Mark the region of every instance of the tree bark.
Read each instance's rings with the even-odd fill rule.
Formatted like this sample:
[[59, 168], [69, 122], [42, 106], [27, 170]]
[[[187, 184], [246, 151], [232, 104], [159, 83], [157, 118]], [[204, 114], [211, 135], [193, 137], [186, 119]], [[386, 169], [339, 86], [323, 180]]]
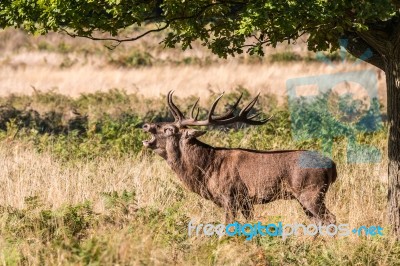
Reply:
[[389, 160], [388, 171], [388, 185], [389, 221], [394, 233], [398, 240], [400, 240], [400, 50], [398, 47], [394, 47], [385, 58], [385, 70], [387, 86], [387, 107], [389, 131], [388, 144], [388, 156]]
[[390, 226], [395, 237], [400, 241], [400, 20], [396, 17], [391, 20], [371, 25], [369, 31], [348, 33], [349, 39], [349, 44], [346, 48], [350, 53], [357, 57], [361, 56], [364, 49], [371, 49], [372, 55], [366, 61], [384, 70], [386, 75], [387, 93], [387, 109], [389, 133], [388, 140], [388, 215]]

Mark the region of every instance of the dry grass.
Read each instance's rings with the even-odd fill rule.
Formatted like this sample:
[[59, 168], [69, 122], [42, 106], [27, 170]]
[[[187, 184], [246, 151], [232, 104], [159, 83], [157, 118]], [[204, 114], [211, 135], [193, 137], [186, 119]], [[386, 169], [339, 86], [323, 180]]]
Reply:
[[[171, 208], [178, 208], [176, 213], [202, 223], [217, 223], [222, 220], [223, 211], [208, 201], [185, 190], [163, 160], [150, 154], [143, 153], [137, 157], [112, 158], [99, 156], [96, 160], [68, 163], [62, 162], [49, 153], [36, 153], [30, 145], [13, 142], [2, 142], [0, 149], [0, 181], [0, 207], [9, 205], [22, 209], [27, 209], [25, 198], [38, 196], [43, 203], [39, 210], [49, 208], [56, 210], [61, 207], [88, 201], [93, 203], [95, 211], [100, 214], [108, 214], [102, 194], [106, 192], [121, 191], [136, 191], [136, 208], [153, 208], [159, 213], [168, 213]], [[338, 261], [374, 261], [380, 261], [379, 265], [387, 265], [386, 260], [393, 260], [393, 253], [398, 252], [393, 242], [389, 241], [355, 236], [330, 238], [321, 237], [315, 240], [308, 237], [292, 237], [289, 242], [278, 239], [264, 241], [261, 246], [255, 241], [248, 242], [241, 238], [220, 240], [203, 236], [187, 238], [187, 224], [180, 225], [185, 236], [182, 244], [171, 242], [166, 246], [162, 243], [169, 233], [163, 231], [172, 226], [177, 226], [173, 216], [158, 220], [154, 228], [132, 216], [116, 215], [113, 223], [104, 225], [88, 231], [87, 240], [101, 237], [95, 246], [104, 245], [99, 261], [110, 263], [114, 260], [126, 265], [149, 264], [153, 265], [170, 264], [185, 265], [188, 261], [197, 265], [234, 265], [253, 264], [259, 261], [268, 261], [265, 254], [271, 254], [268, 247], [285, 253], [273, 255], [274, 260], [286, 264], [289, 253], [301, 260], [304, 245], [310, 245], [311, 251], [318, 253], [325, 249], [338, 255]], [[382, 173], [386, 167], [387, 157], [378, 164], [350, 165], [340, 164], [338, 168], [339, 178], [327, 194], [327, 206], [337, 217], [339, 223], [347, 223], [352, 228], [364, 225], [379, 225], [385, 228], [386, 238], [389, 231], [387, 220], [386, 203], [387, 184], [382, 179]], [[281, 221], [285, 223], [309, 223], [298, 203], [294, 201], [277, 201], [269, 204], [256, 206], [256, 220], [267, 223]], [[41, 264], [39, 253], [47, 244], [32, 245], [32, 242], [22, 240], [19, 250], [30, 263]], [[71, 262], [69, 251], [61, 249], [58, 257], [51, 251], [45, 261], [47, 265]], [[7, 253], [7, 240], [0, 237], [0, 249]], [[368, 253], [371, 248], [382, 255], [379, 259]], [[357, 260], [357, 247], [368, 249], [361, 252], [361, 258]], [[314, 263], [304, 259], [304, 264], [319, 264], [317, 259]], [[31, 240], [36, 239], [35, 231], [32, 231]], [[0, 257], [7, 258], [7, 254], [0, 252]], [[247, 256], [236, 256], [239, 251]]]
[[[66, 204], [77, 204], [87, 200], [96, 203], [95, 210], [99, 212], [105, 212], [101, 197], [101, 192], [107, 192], [128, 190], [135, 190], [137, 194], [136, 198], [139, 207], [152, 206], [162, 209], [169, 207], [176, 199], [177, 189], [182, 186], [164, 160], [147, 153], [141, 155], [139, 160], [136, 156], [115, 159], [107, 157], [99, 157], [95, 160], [75, 162], [66, 164], [48, 153], [38, 153], [26, 144], [11, 143], [3, 143], [0, 147], [0, 178], [1, 182], [0, 191], [0, 205], [8, 205], [19, 208], [26, 208], [24, 198], [39, 195], [47, 205], [51, 205], [55, 209]], [[364, 224], [386, 224], [386, 202], [385, 198], [387, 181], [383, 174], [386, 170], [387, 158], [383, 158], [379, 164], [340, 164], [338, 168], [339, 178], [328, 193], [327, 206], [337, 215], [339, 223], [349, 223], [353, 226]], [[279, 201], [266, 205], [259, 205], [256, 212], [258, 216], [256, 220], [264, 221], [269, 216], [282, 216], [285, 222], [308, 221], [299, 205], [294, 201]], [[189, 216], [205, 222], [222, 220], [221, 210], [209, 202], [190, 192], [185, 192], [189, 200], [185, 205], [185, 211]]]
[[[84, 160], [69, 158], [62, 160], [49, 151], [37, 152], [32, 142], [7, 137], [0, 144], [0, 210], [2, 214], [0, 221], [0, 262], [4, 265], [70, 265], [162, 265], [166, 264], [185, 265], [293, 265], [388, 265], [399, 262], [400, 248], [389, 235], [386, 204], [387, 184], [387, 173], [386, 139], [375, 139], [373, 145], [381, 149], [384, 158], [379, 164], [338, 164], [339, 178], [327, 193], [327, 206], [336, 216], [339, 223], [348, 223], [351, 227], [379, 225], [385, 228], [384, 237], [344, 237], [311, 239], [306, 237], [295, 237], [284, 240], [277, 238], [259, 238], [248, 242], [241, 238], [187, 237], [187, 222], [191, 219], [205, 223], [222, 221], [223, 211], [210, 202], [185, 190], [164, 161], [148, 152], [117, 157], [99, 154], [95, 158]], [[44, 91], [56, 88], [61, 93], [76, 97], [83, 93], [105, 91], [114, 88], [124, 89], [129, 93], [136, 92], [147, 97], [159, 96], [171, 89], [178, 90], [180, 98], [195, 94], [205, 97], [212, 91], [230, 91], [241, 85], [251, 92], [275, 93], [284, 101], [286, 79], [298, 77], [370, 69], [368, 65], [339, 64], [333, 68], [322, 63], [301, 61], [281, 63], [253, 62], [247, 57], [224, 61], [213, 57], [199, 47], [186, 53], [171, 50], [165, 51], [155, 46], [153, 39], [139, 43], [133, 47], [123, 46], [109, 53], [100, 44], [53, 35], [31, 38], [16, 31], [2, 31], [0, 45], [0, 96], [12, 93], [32, 94], [31, 86]], [[210, 55], [211, 63], [207, 65], [189, 64], [159, 64], [137, 68], [117, 67], [109, 63], [109, 58], [117, 58], [131, 49], [143, 49], [144, 46], [155, 58], [183, 60], [186, 56], [197, 57], [204, 61]], [[256, 220], [265, 222], [309, 223], [298, 203], [294, 201], [277, 201], [269, 204], [256, 206]], [[110, 208], [103, 193], [121, 192], [125, 190], [135, 192], [135, 204], [123, 202], [116, 207]], [[65, 228], [71, 219], [78, 225], [86, 221], [89, 225], [72, 237]], [[90, 202], [94, 209], [76, 216], [73, 210], [85, 202]], [[277, 142], [271, 144], [273, 148], [293, 148], [295, 143], [283, 143], [277, 131]], [[380, 102], [385, 102], [384, 78], [379, 71]], [[31, 210], [29, 200], [36, 198], [41, 202]], [[304, 54], [304, 44], [291, 49]], [[224, 133], [218, 133], [206, 139], [212, 144], [213, 139]], [[246, 146], [248, 140], [244, 136], [238, 144]], [[284, 51], [290, 48], [281, 45], [277, 50]], [[52, 214], [50, 222], [42, 217]]]
[[[129, 93], [138, 92], [148, 97], [158, 96], [162, 93], [166, 94], [170, 89], [178, 90], [180, 95], [187, 96], [195, 93], [207, 97], [210, 90], [219, 92], [232, 90], [239, 86], [243, 86], [252, 92], [273, 93], [279, 95], [282, 102], [286, 96], [286, 80], [293, 78], [373, 69], [377, 72], [379, 79], [379, 95], [381, 102], [386, 103], [386, 98], [384, 74], [379, 70], [365, 63], [354, 65], [354, 62], [341, 63], [335, 63], [331, 66], [321, 62], [310, 62], [298, 61], [279, 63], [273, 63], [267, 60], [259, 61], [246, 55], [226, 60], [219, 59], [200, 46], [196, 45], [193, 50], [182, 52], [178, 50], [162, 50], [160, 46], [155, 44], [160, 38], [152, 39], [119, 47], [113, 51], [109, 51], [103, 47], [101, 43], [80, 39], [74, 40], [64, 36], [55, 34], [44, 37], [29, 38], [19, 32], [0, 32], [5, 37], [1, 46], [3, 51], [0, 57], [0, 96], [15, 93], [29, 94], [33, 92], [32, 87], [45, 91], [53, 89], [61, 93], [76, 97], [83, 93], [99, 91], [106, 91], [112, 88], [124, 89]], [[116, 67], [108, 63], [109, 58], [116, 58], [128, 51], [146, 51], [153, 55], [154, 60], [181, 60], [194, 58], [203, 61], [209, 59], [211, 63], [201, 66], [195, 64], [185, 65], [158, 64], [149, 67], [133, 68]], [[300, 40], [297, 46], [280, 45], [276, 50], [271, 48], [266, 51], [267, 57], [277, 52], [294, 51], [302, 56], [316, 57], [308, 52]], [[41, 43], [51, 44], [54, 48], [38, 49]]]
[[[147, 97], [153, 97], [165, 94], [172, 89], [178, 90], [180, 96], [189, 96], [195, 93], [204, 97], [208, 96], [209, 89], [217, 92], [230, 91], [239, 86], [247, 87], [251, 92], [272, 93], [277, 94], [281, 99], [286, 96], [286, 79], [326, 74], [355, 71], [368, 69], [363, 64], [355, 67], [345, 65], [334, 68], [318, 63], [312, 63], [274, 64], [248, 65], [235, 62], [231, 62], [207, 67], [191, 66], [161, 66], [137, 69], [118, 69], [110, 67], [97, 68], [91, 65], [76, 66], [66, 69], [54, 68], [47, 66], [27, 66], [23, 68], [1, 67], [0, 72], [0, 91], [3, 96], [10, 93], [31, 94], [33, 91], [31, 86], [46, 91], [53, 89], [61, 93], [77, 97], [82, 93], [101, 91], [106, 91], [112, 88], [124, 89], [129, 93], [139, 92]], [[381, 102], [385, 102], [385, 96], [382, 89], [380, 93]], [[379, 87], [385, 86], [382, 79]]]

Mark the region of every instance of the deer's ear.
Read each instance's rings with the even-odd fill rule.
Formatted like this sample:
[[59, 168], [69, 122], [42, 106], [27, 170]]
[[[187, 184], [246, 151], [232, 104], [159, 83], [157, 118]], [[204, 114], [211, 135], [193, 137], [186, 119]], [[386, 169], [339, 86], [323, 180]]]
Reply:
[[187, 138], [194, 138], [199, 137], [205, 134], [207, 131], [198, 130], [192, 129], [186, 129], [184, 135]]

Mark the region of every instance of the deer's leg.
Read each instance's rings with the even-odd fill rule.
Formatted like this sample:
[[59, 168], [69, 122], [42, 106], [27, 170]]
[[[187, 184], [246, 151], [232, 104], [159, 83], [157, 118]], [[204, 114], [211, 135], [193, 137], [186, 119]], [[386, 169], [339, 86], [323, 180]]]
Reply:
[[237, 209], [232, 207], [228, 207], [224, 208], [225, 210], [225, 223], [226, 225], [234, 222], [236, 218], [237, 214]]
[[313, 218], [319, 222], [323, 223], [325, 225], [332, 224], [336, 224], [336, 218], [326, 207], [324, 202], [325, 198], [325, 190], [317, 190], [317, 192], [314, 190], [310, 190], [308, 191], [303, 191], [298, 198], [298, 200], [305, 210], [306, 215], [310, 218]]
[[239, 208], [236, 201], [232, 199], [228, 198], [225, 198], [223, 206], [225, 211], [225, 224], [233, 223], [235, 220], [236, 219]]
[[244, 199], [242, 204], [241, 211], [241, 212], [246, 220], [252, 220], [254, 216], [254, 210], [253, 203], [248, 199]]
[[314, 216], [312, 212], [310, 212], [307, 208], [303, 206], [303, 205], [299, 200], [300, 205], [302, 206], [303, 210], [308, 218], [311, 220], [315, 220], [316, 217]]
[[336, 224], [336, 219], [335, 215], [328, 210], [324, 202], [321, 202], [321, 216], [323, 217], [319, 218], [326, 224]]

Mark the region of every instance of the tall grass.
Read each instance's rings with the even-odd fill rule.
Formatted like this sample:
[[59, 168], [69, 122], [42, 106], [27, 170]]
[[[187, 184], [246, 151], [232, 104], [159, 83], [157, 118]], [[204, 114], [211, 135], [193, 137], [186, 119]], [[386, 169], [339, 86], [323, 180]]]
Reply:
[[[384, 227], [384, 236], [316, 237], [290, 237], [284, 240], [278, 237], [257, 237], [247, 242], [244, 237], [188, 236], [187, 225], [190, 220], [205, 223], [221, 223], [224, 212], [210, 202], [186, 190], [163, 160], [141, 146], [141, 140], [148, 138], [139, 129], [143, 121], [169, 120], [163, 98], [148, 98], [115, 90], [108, 93], [99, 92], [74, 98], [52, 92], [48, 93], [37, 91], [34, 97], [12, 95], [0, 101], [16, 112], [13, 117], [5, 117], [6, 112], [0, 113], [6, 128], [0, 132], [0, 262], [5, 265], [51, 265], [55, 264], [86, 265], [163, 265], [168, 264], [189, 265], [400, 265], [400, 246], [390, 235], [390, 226], [387, 221], [386, 127], [372, 133], [359, 133], [357, 139], [381, 149], [383, 157], [379, 163], [346, 164], [346, 137], [335, 138], [332, 156], [338, 163], [338, 179], [327, 193], [327, 206], [336, 216], [339, 223], [347, 223], [351, 227], [378, 225]], [[319, 149], [324, 145], [317, 139], [294, 141], [291, 132], [290, 118], [287, 106], [277, 105], [273, 96], [263, 96], [256, 108], [275, 117], [270, 123], [260, 127], [235, 127], [210, 130], [201, 140], [215, 146], [239, 147], [263, 149], [291, 149], [296, 148]], [[281, 200], [256, 207], [254, 221], [310, 224], [297, 202]], [[242, 88], [228, 95], [218, 111], [241, 91], [247, 101], [251, 94]], [[82, 131], [69, 127], [70, 121], [87, 115], [87, 119], [80, 120]], [[175, 99], [184, 111], [193, 97]], [[37, 112], [36, 121], [26, 114], [33, 108]], [[48, 121], [48, 129], [43, 131], [39, 125], [43, 121]], [[213, 98], [203, 99], [202, 106], [208, 106]], [[60, 116], [49, 117], [50, 112], [58, 112]], [[267, 102], [272, 104], [267, 108], [263, 108]], [[205, 108], [200, 115], [205, 116]], [[60, 127], [65, 130], [52, 130]]]

